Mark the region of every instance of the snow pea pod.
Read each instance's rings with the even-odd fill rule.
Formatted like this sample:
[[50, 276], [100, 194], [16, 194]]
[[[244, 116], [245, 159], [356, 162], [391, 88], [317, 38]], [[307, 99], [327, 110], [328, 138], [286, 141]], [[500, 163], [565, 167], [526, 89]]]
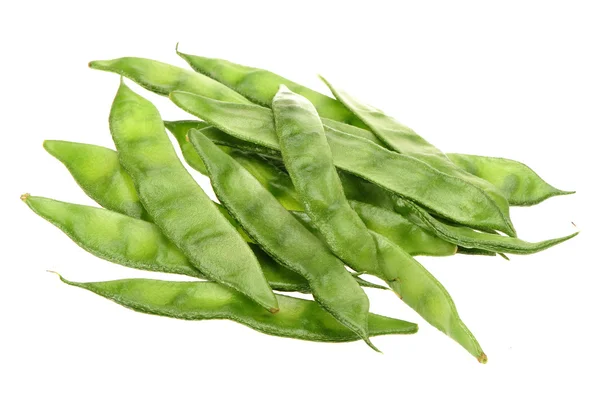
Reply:
[[437, 281], [433, 275], [404, 250], [385, 237], [375, 232], [371, 233], [376, 243], [382, 268], [388, 284], [397, 295], [429, 323], [455, 340], [482, 363], [487, 363], [487, 357], [476, 339], [460, 318], [452, 299], [444, 287]]
[[236, 91], [255, 103], [267, 107], [271, 106], [273, 98], [282, 84], [288, 86], [292, 91], [309, 99], [315, 106], [320, 116], [366, 128], [364, 123], [340, 103], [332, 98], [293, 82], [269, 71], [245, 66], [220, 59], [215, 59], [191, 55], [177, 51], [178, 55], [182, 57], [195, 71], [221, 83]]
[[[444, 174], [419, 160], [387, 150], [365, 139], [325, 127], [326, 134], [335, 165], [339, 168], [365, 179], [399, 195], [415, 201], [442, 217], [467, 226], [480, 229], [493, 229], [508, 233], [512, 232], [504, 217], [494, 204], [486, 196], [482, 190], [459, 178]], [[222, 102], [184, 92], [173, 92], [169, 97], [180, 107], [212, 124], [221, 130], [237, 138], [273, 149], [280, 150], [274, 126], [272, 110], [257, 106]]]
[[536, 173], [529, 167], [524, 164], [514, 160], [482, 156], [462, 154], [447, 154], [451, 161], [466, 171], [489, 182], [497, 187], [503, 194], [511, 205], [518, 206], [529, 206], [534, 205], [554, 196], [574, 194], [574, 191], [565, 191], [557, 189], [546, 182]]
[[398, 199], [396, 203], [396, 210], [414, 223], [424, 228], [434, 232], [435, 235], [442, 239], [460, 246], [464, 248], [485, 250], [497, 253], [526, 254], [536, 253], [563, 242], [576, 236], [578, 232], [572, 234], [567, 236], [533, 243], [522, 240], [518, 238], [504, 236], [492, 233], [479, 232], [469, 228], [457, 226], [437, 219], [422, 208], [408, 200], [404, 199]]
[[282, 85], [273, 99], [272, 105], [276, 130], [283, 159], [294, 186], [304, 205], [305, 210], [329, 247], [338, 257], [354, 270], [376, 275], [379, 271], [375, 245], [370, 238], [366, 227], [346, 199], [341, 182], [337, 173], [321, 121], [313, 105], [305, 98], [292, 92]]
[[[115, 151], [110, 149], [94, 145], [64, 141], [46, 140], [43, 145], [46, 151], [63, 163], [75, 180], [86, 194], [106, 208], [136, 218], [148, 218], [145, 210], [140, 202], [131, 179], [121, 166]], [[102, 163], [101, 167], [97, 163]]]
[[268, 253], [278, 262], [307, 279], [315, 300], [343, 324], [358, 335], [370, 346], [376, 349], [369, 341], [367, 322], [369, 303], [367, 296], [341, 262], [328, 250], [326, 246], [300, 223], [249, 173], [237, 162], [219, 149], [201, 132], [192, 130], [188, 135], [192, 144], [204, 162], [210, 176], [213, 189], [218, 198], [247, 233]]
[[509, 204], [503, 194], [492, 184], [463, 170], [457, 166], [441, 151], [412, 130], [381, 111], [369, 105], [362, 103], [344, 91], [335, 87], [323, 77], [321, 78], [337, 99], [368, 125], [375, 135], [394, 151], [420, 160], [430, 165], [441, 172], [461, 179], [482, 191], [485, 196], [503, 217], [508, 231], [502, 231], [512, 236], [517, 236], [509, 215]]
[[132, 178], [140, 199], [153, 221], [172, 242], [187, 256], [191, 263], [208, 278], [231, 287], [273, 312], [277, 312], [277, 301], [262, 272], [256, 258], [244, 240], [203, 191], [181, 164], [164, 128], [163, 122], [157, 110], [151, 103], [132, 91], [122, 81], [113, 103], [109, 119], [110, 130], [118, 152], [121, 164]]
[[[316, 302], [282, 295], [276, 295], [280, 310], [278, 314], [271, 314], [230, 289], [213, 282], [179, 282], [145, 279], [128, 279], [100, 282], [89, 282], [85, 283], [73, 282], [60, 277], [63, 282], [69, 285], [86, 289], [116, 303], [139, 312], [187, 320], [227, 319], [240, 323], [260, 332], [271, 335], [312, 341], [331, 342], [343, 342], [359, 340], [359, 336], [338, 322]], [[411, 334], [417, 332], [418, 328], [416, 324], [375, 314], [368, 314], [368, 324], [371, 335], [402, 334]]]
[[147, 89], [157, 94], [166, 96], [176, 90], [186, 91], [225, 101], [241, 103], [251, 103], [246, 98], [227, 87], [201, 74], [164, 63], [144, 58], [130, 57], [125, 57], [116, 59], [91, 61], [88, 66], [93, 69], [112, 72], [132, 80]]
[[[79, 246], [95, 256], [114, 263], [135, 269], [183, 275], [199, 278], [205, 278], [199, 270], [193, 266], [185, 256], [161, 231], [157, 226], [149, 222], [104, 209], [68, 203], [25, 194], [22, 199], [35, 213], [60, 229]], [[257, 258], [264, 274], [272, 288], [282, 291], [309, 292], [308, 284], [304, 278], [276, 263], [256, 245], [250, 245], [251, 249]]]

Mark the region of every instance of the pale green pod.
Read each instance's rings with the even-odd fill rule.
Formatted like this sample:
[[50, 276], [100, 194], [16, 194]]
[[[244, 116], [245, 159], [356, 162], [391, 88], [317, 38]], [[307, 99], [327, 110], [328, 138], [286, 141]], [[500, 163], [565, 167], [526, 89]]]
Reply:
[[[146, 279], [127, 279], [111, 281], [79, 283], [60, 278], [64, 283], [88, 290], [123, 306], [139, 312], [179, 319], [194, 320], [226, 319], [240, 323], [260, 332], [271, 335], [312, 341], [329, 342], [343, 342], [359, 340], [359, 336], [335, 320], [331, 315], [315, 302], [282, 295], [276, 295], [281, 310], [276, 314], [269, 313], [237, 292], [213, 282], [175, 282]], [[418, 328], [416, 324], [375, 314], [369, 314], [368, 319], [369, 330], [373, 336], [391, 334], [411, 334], [417, 332]]]
[[[469, 227], [502, 231], [506, 233], [512, 233], [510, 225], [494, 203], [488, 199], [482, 190], [459, 178], [442, 173], [421, 161], [383, 148], [366, 139], [325, 127], [325, 131], [335, 164], [338, 168], [359, 176], [397, 194], [417, 202], [440, 216]], [[275, 131], [272, 110], [253, 105], [236, 104], [218, 101], [184, 92], [174, 92], [169, 97], [180, 107], [212, 124], [221, 130], [237, 138], [276, 150], [280, 149]]]
[[[62, 162], [85, 193], [100, 204], [108, 209], [138, 218], [148, 218], [145, 210], [140, 202], [132, 180], [121, 166], [115, 151], [100, 146], [66, 141], [46, 140], [43, 145], [47, 152]], [[101, 167], [97, 163], [102, 163]]]
[[151, 103], [135, 93], [122, 82], [113, 103], [109, 119], [110, 128], [118, 153], [120, 162], [132, 179], [141, 201], [152, 220], [162, 231], [186, 256], [193, 265], [209, 279], [236, 289], [267, 309], [277, 312], [277, 302], [251, 249], [232, 225], [222, 214], [182, 165], [166, 133], [163, 122], [157, 110]]
[[487, 357], [476, 339], [460, 318], [452, 299], [444, 287], [419, 263], [413, 257], [398, 246], [383, 236], [374, 232], [371, 232], [377, 246], [382, 269], [389, 285], [392, 289], [404, 302], [418, 313], [429, 323], [455, 340], [482, 363], [487, 363]]
[[112, 72], [132, 80], [152, 92], [165, 96], [176, 90], [186, 91], [224, 101], [243, 103], [251, 103], [246, 98], [223, 85], [201, 74], [154, 60], [135, 57], [125, 57], [116, 59], [91, 61], [89, 68]]
[[437, 219], [431, 215], [425, 210], [417, 205], [405, 199], [397, 199], [396, 210], [412, 222], [424, 228], [434, 232], [435, 235], [442, 239], [468, 249], [479, 249], [497, 253], [524, 254], [530, 254], [539, 252], [561, 243], [574, 237], [579, 233], [577, 232], [567, 236], [533, 243], [522, 240], [518, 238], [503, 236], [495, 233], [479, 232], [472, 229], [451, 224]]
[[482, 156], [461, 154], [448, 154], [448, 156], [453, 162], [464, 170], [493, 184], [501, 191], [511, 205], [518, 206], [529, 206], [537, 204], [553, 196], [567, 195], [575, 193], [574, 191], [565, 191], [557, 189], [546, 182], [536, 173], [529, 167], [524, 164], [514, 160]]
[[376, 248], [369, 236], [368, 230], [346, 199], [341, 182], [338, 176], [324, 130], [318, 114], [311, 103], [303, 97], [282, 86], [274, 98], [272, 105], [276, 130], [285, 166], [304, 205], [305, 210], [329, 247], [338, 257], [354, 270], [375, 275], [379, 273]]
[[203, 160], [208, 171], [215, 194], [236, 220], [255, 241], [278, 262], [307, 279], [315, 300], [334, 316], [339, 321], [362, 338], [368, 345], [377, 350], [369, 340], [367, 324], [369, 301], [365, 293], [339, 260], [334, 256], [320, 240], [307, 230], [248, 172], [237, 162], [219, 149], [201, 132], [193, 130], [188, 134], [192, 144]]

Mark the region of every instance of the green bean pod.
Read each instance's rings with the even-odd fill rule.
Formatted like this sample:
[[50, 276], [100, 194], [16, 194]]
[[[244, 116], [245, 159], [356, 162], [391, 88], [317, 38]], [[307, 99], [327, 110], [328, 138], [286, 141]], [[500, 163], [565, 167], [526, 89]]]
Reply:
[[132, 80], [147, 89], [160, 95], [167, 96], [173, 91], [178, 90], [191, 92], [223, 101], [242, 103], [251, 103], [246, 98], [229, 88], [201, 74], [164, 63], [144, 58], [130, 57], [124, 57], [115, 59], [91, 61], [88, 66], [93, 69], [112, 72]]
[[344, 91], [335, 87], [323, 77], [321, 77], [336, 98], [358, 117], [367, 124], [374, 134], [390, 148], [397, 152], [420, 160], [430, 165], [434, 168], [446, 174], [461, 179], [482, 191], [498, 210], [504, 219], [509, 231], [505, 231], [508, 235], [516, 236], [509, 214], [509, 204], [502, 193], [492, 184], [465, 171], [457, 166], [441, 151], [411, 129], [379, 110], [369, 105], [362, 103]]
[[[160, 230], [157, 226], [149, 222], [104, 209], [81, 205], [72, 204], [36, 196], [25, 195], [21, 198], [35, 213], [60, 229], [79, 246], [95, 256], [114, 263], [131, 268], [150, 271], [184, 275], [199, 278], [205, 278], [199, 270], [193, 266], [185, 256]], [[282, 291], [309, 292], [308, 284], [304, 278], [276, 263], [256, 245], [250, 245], [260, 264], [265, 276], [273, 288]]]
[[112, 106], [109, 121], [111, 133], [116, 146], [121, 164], [132, 178], [140, 199], [153, 221], [162, 231], [185, 254], [192, 264], [208, 278], [236, 289], [272, 312], [277, 312], [277, 301], [262, 272], [256, 258], [244, 240], [193, 179], [180, 162], [165, 131], [162, 119], [154, 106], [148, 101], [133, 92], [122, 81]]
[[397, 199], [396, 209], [401, 215], [406, 217], [412, 222], [422, 227], [431, 231], [437, 236], [442, 239], [468, 249], [479, 249], [497, 253], [524, 254], [530, 254], [538, 252], [561, 243], [574, 237], [579, 233], [577, 232], [567, 236], [533, 243], [521, 240], [520, 238], [508, 237], [493, 233], [479, 232], [469, 228], [458, 226], [438, 220], [422, 208], [408, 200], [404, 199]]
[[[145, 279], [128, 279], [100, 282], [89, 282], [85, 283], [73, 282], [60, 277], [64, 283], [91, 291], [118, 304], [138, 312], [187, 320], [201, 320], [224, 319], [235, 321], [263, 333], [271, 335], [312, 341], [329, 342], [344, 342], [360, 340], [359, 336], [338, 322], [316, 302], [282, 295], [276, 295], [280, 310], [277, 314], [271, 314], [231, 289], [212, 282], [179, 282]], [[416, 324], [371, 313], [368, 317], [369, 330], [373, 335], [400, 334], [411, 334], [417, 332], [418, 328]]]
[[307, 279], [315, 300], [320, 304], [338, 320], [359, 336], [370, 346], [376, 349], [369, 341], [367, 322], [369, 303], [367, 296], [343, 265], [327, 248], [322, 242], [307, 230], [249, 173], [237, 162], [219, 149], [201, 132], [192, 130], [188, 135], [192, 144], [204, 162], [210, 176], [213, 189], [218, 198], [247, 233], [268, 253], [278, 262]]
[[177, 51], [178, 55], [182, 57], [195, 71], [223, 84], [236, 91], [255, 103], [267, 107], [271, 106], [273, 98], [282, 84], [287, 86], [290, 90], [307, 98], [315, 105], [320, 116], [366, 128], [365, 124], [340, 103], [332, 98], [300, 85], [278, 75], [266, 70], [244, 66], [220, 59], [214, 59], [186, 54]]
[[567, 195], [575, 193], [574, 191], [565, 191], [557, 189], [546, 182], [536, 173], [529, 167], [524, 164], [514, 160], [482, 156], [462, 154], [448, 154], [448, 156], [453, 162], [464, 170], [493, 184], [501, 191], [511, 205], [518, 206], [529, 206], [537, 204], [553, 196]]
[[[233, 89], [251, 101], [263, 106], [270, 106], [280, 84], [288, 86], [292, 91], [302, 95], [311, 101], [321, 116], [323, 124], [340, 131], [366, 138], [377, 144], [384, 146], [383, 142], [371, 132], [366, 124], [338, 101], [266, 70], [236, 64], [226, 60], [203, 57], [182, 53], [176, 52], [196, 71]], [[543, 181], [525, 165], [510, 160], [458, 154], [447, 154], [449, 158], [462, 169], [489, 182], [498, 188], [508, 200], [510, 205], [526, 206], [536, 204], [552, 196], [569, 194], [573, 192], [567, 192], [554, 188]], [[422, 152], [423, 145], [430, 145], [422, 138], [413, 134], [406, 126], [395, 124], [394, 127], [400, 127], [399, 134], [408, 133], [409, 141], [416, 137], [418, 150]], [[405, 149], [411, 145], [402, 140], [401, 147]], [[439, 150], [431, 146], [432, 153], [439, 154]], [[359, 127], [345, 127], [347, 123]], [[393, 133], [389, 138], [394, 138]]]
[[[75, 180], [86, 194], [106, 208], [136, 218], [148, 218], [145, 210], [140, 202], [132, 180], [119, 163], [118, 157], [114, 151], [110, 149], [94, 145], [64, 141], [46, 140], [43, 145], [46, 151], [63, 163]], [[101, 167], [98, 163], [102, 163]]]
[[457, 246], [438, 237], [414, 224], [404, 217], [392, 211], [361, 202], [349, 200], [350, 204], [366, 225], [368, 229], [385, 237], [399, 246], [405, 251], [411, 255], [440, 256], [449, 256], [454, 255], [457, 251]]
[[[161, 256], [184, 256], [170, 241], [164, 247], [164, 236], [156, 226], [145, 221], [141, 223], [126, 221], [114, 212], [101, 210], [101, 214], [94, 208], [59, 202], [24, 194], [23, 198], [36, 213], [61, 229], [81, 247], [96, 256], [128, 267], [160, 272], [180, 274], [203, 278], [200, 272], [187, 261], [175, 259], [173, 264], [163, 264]], [[107, 209], [110, 204], [121, 206], [132, 200], [139, 202], [136, 190], [128, 190], [128, 185], [132, 183], [131, 177], [123, 170], [118, 162], [117, 152], [110, 149], [94, 145], [80, 144], [63, 141], [52, 141], [60, 146], [60, 150], [68, 149], [69, 155], [62, 156], [65, 166], [76, 173], [82, 189], [89, 195], [93, 195], [96, 202]], [[308, 284], [304, 278], [276, 263], [256, 245], [249, 245], [261, 265], [264, 274], [272, 288], [282, 291], [309, 292]], [[143, 243], [156, 245], [158, 250], [154, 259], [139, 259], [125, 252], [135, 249], [138, 235]], [[96, 242], [97, 230], [103, 225], [103, 221], [89, 218], [99, 216], [112, 228], [127, 227], [132, 231], [109, 235], [106, 242]], [[238, 231], [247, 242], [254, 242], [221, 205], [215, 204], [219, 210]], [[356, 277], [357, 282], [364, 287], [387, 289], [387, 287], [375, 284]], [[111, 165], [105, 166], [104, 163], [112, 163], [116, 160], [120, 170]], [[97, 161], [97, 152], [101, 153], [104, 161]], [[90, 190], [102, 190], [102, 193], [93, 194]], [[198, 154], [194, 150], [193, 155], [200, 161]], [[73, 223], [83, 223], [74, 229]], [[125, 222], [124, 226], [119, 225], [120, 220]], [[123, 243], [132, 246], [122, 247]], [[131, 235], [135, 239], [127, 239]], [[190, 143], [186, 144], [193, 149]], [[291, 184], [288, 176], [287, 181]]]
[[273, 99], [272, 105], [276, 130], [285, 166], [309, 216], [331, 250], [342, 260], [354, 270], [375, 275], [379, 273], [375, 244], [370, 238], [366, 227], [346, 199], [341, 182], [337, 173], [321, 121], [313, 105], [305, 98], [292, 92], [282, 85]]
[[[357, 175], [397, 194], [418, 202], [440, 216], [467, 226], [480, 229], [493, 229], [508, 233], [513, 233], [504, 216], [480, 189], [461, 179], [441, 173], [419, 160], [387, 150], [363, 138], [325, 128], [328, 141], [335, 164], [338, 168]], [[221, 130], [238, 138], [276, 150], [280, 150], [274, 126], [272, 110], [257, 106], [222, 102], [184, 92], [174, 92], [169, 96], [180, 107], [212, 124]]]
[[401, 248], [383, 236], [372, 231], [371, 233], [376, 243], [382, 268], [388, 284], [397, 295], [429, 323], [455, 340], [482, 363], [487, 363], [487, 357], [476, 339], [460, 318], [452, 299], [446, 290], [435, 278], [432, 274]]
[[[379, 277], [385, 280], [390, 287], [404, 302], [418, 313], [429, 323], [454, 339], [473, 355], [481, 362], [485, 363], [487, 359], [477, 341], [459, 317], [454, 304], [451, 298], [443, 286], [420, 264], [398, 245], [380, 234], [370, 230], [370, 234], [377, 246], [378, 258], [381, 269]], [[294, 216], [310, 231], [315, 234], [321, 235], [305, 212], [293, 212]]]

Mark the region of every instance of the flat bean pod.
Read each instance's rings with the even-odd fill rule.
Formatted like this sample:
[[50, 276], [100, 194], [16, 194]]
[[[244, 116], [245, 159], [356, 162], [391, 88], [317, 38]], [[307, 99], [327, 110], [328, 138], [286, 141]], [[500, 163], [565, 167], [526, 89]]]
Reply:
[[376, 248], [369, 235], [367, 228], [347, 201], [335, 167], [322, 124], [317, 112], [308, 100], [282, 86], [274, 98], [272, 105], [276, 130], [284, 162], [295, 188], [303, 203], [307, 213], [331, 250], [342, 260], [354, 270], [375, 275], [379, 273]]
[[[212, 282], [176, 282], [146, 279], [128, 279], [100, 282], [73, 282], [60, 277], [64, 283], [88, 290], [128, 308], [140, 312], [179, 319], [196, 320], [227, 319], [243, 324], [257, 331], [271, 335], [314, 341], [331, 342], [344, 342], [360, 340], [359, 336], [338, 322], [316, 302], [282, 295], [276, 295], [281, 310], [276, 314], [269, 313], [244, 297], [228, 288]], [[368, 324], [371, 335], [402, 334], [411, 334], [417, 332], [418, 328], [416, 324], [371, 313], [368, 317]]]
[[518, 238], [504, 236], [496, 234], [476, 231], [472, 229], [458, 226], [438, 220], [423, 209], [417, 205], [405, 199], [397, 199], [396, 210], [414, 223], [426, 229], [433, 231], [435, 235], [442, 239], [468, 249], [479, 249], [497, 253], [526, 254], [536, 253], [563, 242], [576, 236], [578, 232], [572, 234], [567, 236], [533, 243], [522, 240]]
[[414, 256], [418, 255], [435, 256], [449, 256], [454, 255], [457, 251], [457, 246], [438, 237], [414, 224], [402, 216], [392, 211], [369, 204], [350, 200], [350, 204], [368, 228], [370, 230], [384, 236], [399, 246], [408, 253]]
[[[97, 226], [102, 226], [104, 221], [89, 219], [98, 216], [108, 223], [109, 228], [116, 228], [124, 220], [118, 213], [102, 210], [100, 214], [92, 207], [76, 206], [72, 209], [66, 209], [74, 205], [37, 197], [23, 196], [32, 209], [36, 207], [34, 211], [61, 229], [84, 249], [98, 257], [129, 267], [161, 272], [181, 274], [202, 278], [201, 273], [186, 260], [184, 264], [176, 259], [173, 264], [163, 264], [159, 257], [183, 255], [179, 250], [173, 251], [176, 246], [169, 241], [169, 246], [163, 246], [165, 237], [155, 225], [148, 227], [149, 223], [125, 222], [125, 227], [132, 228], [129, 232], [111, 233], [113, 237], [107, 237], [107, 242], [94, 242], [97, 237]], [[86, 194], [93, 194], [88, 189], [104, 191], [95, 195], [95, 201], [106, 208], [107, 196], [115, 196], [109, 202], [120, 206], [132, 199], [139, 201], [136, 191], [118, 190], [125, 188], [132, 182], [131, 178], [123, 169], [115, 171], [114, 165], [105, 166], [103, 161], [95, 161], [97, 155], [92, 154], [85, 156], [76, 153], [78, 148], [88, 153], [98, 149], [104, 154], [104, 159], [110, 163], [118, 159], [117, 152], [99, 146], [64, 142], [72, 155], [63, 157], [65, 166], [77, 173], [80, 185]], [[276, 263], [256, 245], [249, 245], [258, 260], [269, 284], [276, 290], [287, 291], [309, 292], [308, 284], [304, 278]], [[158, 249], [155, 259], [139, 259], [126, 253], [131, 248], [122, 246], [123, 242], [127, 245], [138, 242], [136, 237], [141, 237], [143, 243], [156, 245]], [[215, 204], [219, 210], [238, 231], [247, 242], [254, 242], [221, 205]], [[360, 278], [355, 278], [361, 286], [380, 289], [388, 288], [372, 283]], [[57, 206], [65, 209], [41, 209], [46, 206]], [[82, 223], [74, 230], [69, 223]], [[193, 155], [200, 161], [198, 154], [194, 150]], [[154, 227], [157, 232], [147, 230]], [[190, 143], [186, 142], [189, 148], [193, 149]], [[189, 267], [193, 268], [194, 272], [189, 271]], [[114, 174], [112, 179], [108, 174]], [[42, 205], [39, 201], [46, 201]], [[130, 235], [135, 239], [128, 239]], [[291, 183], [287, 176], [287, 182]]]
[[[379, 275], [401, 299], [418, 313], [428, 322], [458, 342], [481, 362], [485, 363], [487, 359], [477, 341], [459, 317], [454, 304], [451, 298], [443, 286], [420, 264], [409, 254], [393, 242], [379, 233], [369, 231], [377, 246], [378, 258], [381, 269]], [[294, 215], [310, 232], [321, 235], [305, 212], [293, 212]]]
[[440, 150], [409, 128], [381, 111], [356, 99], [342, 90], [337, 88], [325, 79], [321, 77], [330, 89], [334, 96], [359, 118], [366, 123], [376, 136], [394, 151], [416, 158], [430, 165], [434, 168], [444, 173], [461, 179], [480, 189], [499, 211], [503, 217], [509, 231], [503, 231], [510, 235], [515, 236], [515, 231], [509, 216], [509, 205], [503, 194], [492, 184], [463, 170], [457, 166]]
[[320, 304], [338, 320], [359, 336], [368, 344], [375, 349], [369, 340], [367, 322], [369, 303], [368, 297], [341, 263], [326, 247], [322, 242], [307, 230], [249, 173], [238, 163], [219, 149], [201, 132], [192, 130], [188, 135], [192, 144], [203, 160], [210, 175], [212, 185], [216, 195], [237, 221], [258, 244], [278, 262], [307, 279], [315, 300]]
[[[332, 128], [368, 139], [380, 145], [385, 145], [369, 129], [367, 125], [338, 101], [266, 70], [240, 65], [221, 59], [209, 58], [182, 53], [176, 52], [196, 71], [213, 79], [233, 89], [251, 101], [263, 106], [270, 106], [280, 84], [286, 85], [293, 91], [304, 96], [311, 101], [323, 119], [323, 124]], [[527, 167], [518, 163], [490, 158], [493, 168], [488, 166], [488, 158], [480, 156], [470, 157], [472, 155], [448, 154], [449, 158], [462, 169], [484, 179], [500, 189], [511, 205], [527, 206], [536, 204], [550, 197], [569, 193], [552, 187], [541, 180]], [[415, 147], [419, 153], [428, 153], [422, 150], [424, 146], [429, 147], [434, 156], [442, 153], [406, 126], [395, 123], [392, 127], [399, 128], [400, 135], [408, 133], [408, 140], [417, 139]], [[399, 145], [404, 149], [410, 149], [410, 145], [405, 139]], [[359, 127], [344, 127], [340, 123], [352, 124]], [[395, 138], [394, 133], [390, 133], [390, 138]], [[524, 191], [528, 189], [531, 191], [531, 195]], [[477, 162], [477, 167], [472, 166], [473, 162]], [[479, 165], [486, 169], [478, 169]], [[364, 110], [371, 111], [370, 107]], [[494, 171], [487, 172], [488, 168]]]
[[[95, 145], [63, 141], [48, 140], [43, 142], [46, 151], [63, 163], [75, 180], [86, 194], [106, 208], [135, 218], [146, 218], [147, 215], [139, 199], [132, 180], [121, 166], [116, 152], [110, 149]], [[101, 167], [97, 163], [102, 163]]]
[[487, 357], [476, 339], [460, 318], [452, 299], [444, 287], [437, 281], [433, 275], [404, 250], [380, 234], [371, 232], [376, 243], [382, 268], [388, 284], [397, 295], [429, 323], [455, 340], [482, 363], [487, 363]]
[[574, 194], [574, 191], [565, 191], [557, 189], [546, 182], [536, 173], [529, 167], [524, 164], [514, 160], [482, 156], [462, 154], [448, 154], [448, 156], [453, 162], [464, 170], [493, 184], [501, 191], [511, 205], [520, 206], [529, 206], [534, 205], [554, 196]]
[[136, 94], [122, 82], [113, 103], [109, 120], [111, 133], [116, 146], [121, 164], [132, 178], [141, 201], [151, 218], [188, 258], [192, 264], [208, 278], [236, 289], [272, 312], [277, 312], [277, 301], [262, 272], [256, 258], [244, 240], [193, 179], [180, 162], [165, 131], [162, 119], [154, 106], [148, 101]]
[[[34, 212], [60, 229], [78, 245], [95, 256], [114, 263], [131, 268], [150, 271], [184, 275], [199, 278], [205, 278], [200, 271], [193, 266], [185, 256], [161, 231], [157, 226], [149, 222], [104, 209], [68, 203], [40, 197], [25, 195], [21, 198]], [[309, 292], [309, 287], [305, 279], [275, 262], [257, 246], [250, 245], [260, 264], [265, 276], [272, 288], [282, 291]]]
[[309, 99], [316, 107], [320, 116], [366, 128], [363, 122], [336, 100], [266, 70], [244, 66], [220, 59], [215, 59], [191, 55], [176, 51], [195, 71], [213, 79], [236, 91], [255, 103], [267, 107], [271, 106], [273, 98], [282, 84], [288, 86], [292, 91]]
[[173, 91], [178, 90], [191, 92], [223, 101], [242, 103], [251, 103], [246, 98], [229, 88], [201, 74], [164, 63], [144, 58], [130, 57], [116, 58], [118, 59], [90, 61], [89, 68], [112, 72], [132, 80], [147, 89], [157, 94], [167, 96]]
[[[325, 128], [328, 141], [335, 165], [339, 168], [370, 181], [399, 195], [415, 201], [442, 217], [470, 227], [482, 229], [495, 229], [507, 233], [513, 232], [504, 217], [480, 189], [461, 179], [440, 172], [419, 160], [387, 150], [363, 138]], [[212, 124], [221, 130], [238, 138], [276, 150], [280, 150], [274, 127], [272, 111], [258, 106], [222, 102], [184, 92], [174, 92], [169, 96], [180, 107]]]

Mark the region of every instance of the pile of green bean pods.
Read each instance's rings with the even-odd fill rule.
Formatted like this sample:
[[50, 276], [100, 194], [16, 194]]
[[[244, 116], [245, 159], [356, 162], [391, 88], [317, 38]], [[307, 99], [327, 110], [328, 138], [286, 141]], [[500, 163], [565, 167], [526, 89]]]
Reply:
[[[554, 239], [532, 242], [518, 239], [509, 214], [509, 206], [531, 206], [553, 196], [572, 194], [549, 185], [525, 164], [512, 160], [464, 154], [445, 154], [414, 131], [383, 112], [359, 100], [321, 77], [333, 95], [326, 96], [268, 71], [220, 60], [178, 53], [192, 68], [188, 70], [148, 59], [129, 57], [89, 63], [91, 68], [119, 74], [122, 78], [110, 111], [109, 128], [117, 150], [76, 142], [45, 140], [45, 150], [64, 164], [81, 189], [102, 208], [72, 204], [26, 194], [20, 198], [38, 215], [55, 225], [83, 249], [107, 261], [141, 270], [183, 275], [193, 279], [188, 281], [133, 279], [80, 283], [61, 278], [64, 283], [90, 291], [136, 311], [188, 320], [230, 319], [267, 334], [313, 341], [336, 342], [362, 340], [377, 351], [370, 338], [377, 335], [417, 333], [417, 324], [371, 313], [365, 287], [392, 291], [427, 322], [455, 340], [481, 363], [487, 362], [486, 354], [461, 318], [447, 290], [414, 256], [450, 256], [457, 253], [486, 256], [536, 253], [574, 237], [577, 233]], [[122, 79], [126, 78], [169, 100], [198, 119], [164, 121], [153, 104], [130, 89]], [[166, 130], [170, 132], [188, 166], [209, 178], [218, 202], [212, 201], [181, 162]], [[298, 292], [311, 295], [313, 300], [285, 295], [280, 292]], [[379, 285], [360, 276], [369, 274]]]

